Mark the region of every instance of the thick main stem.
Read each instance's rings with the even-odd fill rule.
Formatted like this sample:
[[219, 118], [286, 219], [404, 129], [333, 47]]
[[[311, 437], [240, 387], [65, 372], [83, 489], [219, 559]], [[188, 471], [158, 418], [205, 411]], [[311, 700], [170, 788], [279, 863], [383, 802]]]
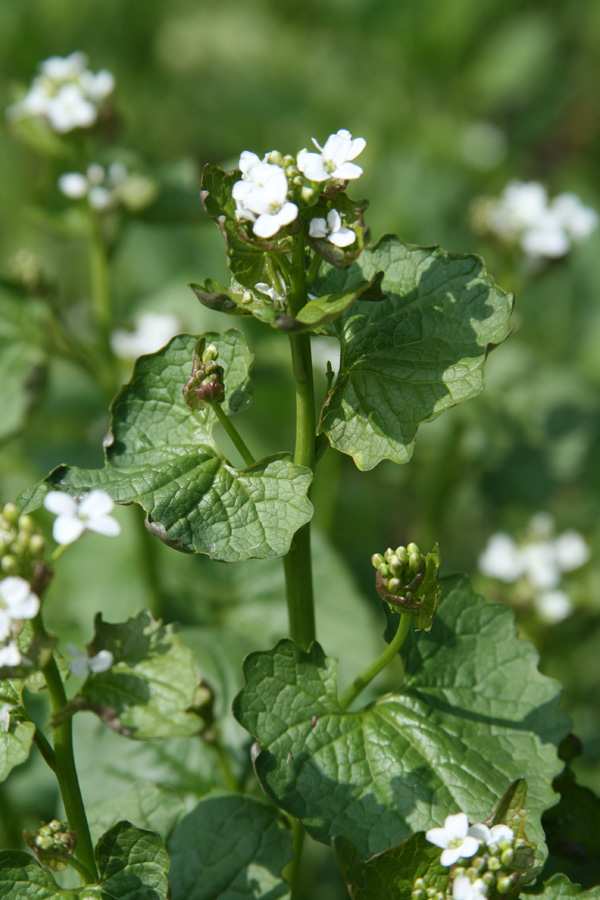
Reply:
[[339, 704], [343, 709], [347, 709], [372, 680], [392, 661], [402, 646], [408, 634], [412, 618], [411, 612], [401, 613], [399, 625], [396, 634], [388, 646], [376, 660], [360, 674], [339, 699]]

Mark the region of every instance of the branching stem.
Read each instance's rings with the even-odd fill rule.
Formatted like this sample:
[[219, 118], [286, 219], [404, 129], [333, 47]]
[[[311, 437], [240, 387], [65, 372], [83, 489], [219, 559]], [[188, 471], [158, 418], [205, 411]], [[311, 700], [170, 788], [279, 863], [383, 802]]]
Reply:
[[339, 699], [339, 703], [342, 709], [346, 710], [375, 677], [393, 660], [402, 646], [408, 634], [413, 616], [410, 612], [401, 613], [399, 625], [396, 634], [388, 646], [379, 657], [358, 676], [342, 695]]
[[212, 404], [212, 409], [221, 424], [222, 424], [228, 435], [240, 453], [247, 466], [255, 465], [255, 460], [237, 430], [228, 417], [223, 411], [219, 403], [216, 402]]

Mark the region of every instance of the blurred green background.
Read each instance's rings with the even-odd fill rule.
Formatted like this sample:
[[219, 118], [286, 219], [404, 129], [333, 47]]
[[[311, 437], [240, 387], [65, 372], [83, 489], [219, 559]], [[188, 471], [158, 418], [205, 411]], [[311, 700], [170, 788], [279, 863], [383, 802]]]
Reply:
[[[490, 534], [501, 529], [517, 535], [534, 512], [551, 511], [559, 529], [580, 529], [592, 549], [592, 559], [568, 583], [576, 612], [563, 622], [546, 626], [525, 609], [518, 621], [542, 652], [542, 669], [564, 682], [565, 703], [585, 748], [577, 766], [579, 781], [600, 789], [600, 466], [600, 232], [538, 274], [527, 274], [519, 262], [472, 232], [467, 211], [476, 195], [499, 193], [511, 178], [542, 180], [552, 193], [573, 190], [591, 207], [600, 210], [600, 107], [598, 99], [600, 5], [592, 0], [453, 0], [303, 0], [129, 0], [22, 0], [0, 4], [0, 107], [9, 105], [46, 57], [85, 50], [92, 71], [107, 67], [116, 76], [116, 118], [111, 124], [110, 141], [136, 154], [161, 185], [157, 203], [127, 225], [111, 260], [115, 327], [130, 324], [140, 309], [174, 312], [191, 333], [240, 325], [201, 308], [186, 286], [188, 281], [225, 277], [224, 252], [218, 231], [204, 216], [198, 194], [201, 168], [207, 162], [234, 168], [241, 150], [294, 152], [342, 127], [366, 138], [362, 178], [348, 191], [353, 198], [369, 197], [367, 220], [374, 237], [391, 230], [410, 243], [439, 244], [451, 251], [481, 253], [500, 285], [517, 291], [513, 336], [489, 358], [486, 392], [421, 429], [412, 463], [400, 468], [385, 462], [372, 473], [358, 473], [351, 461], [326, 454], [315, 487], [316, 522], [345, 561], [368, 603], [374, 600], [370, 554], [401, 542], [441, 543], [443, 571], [477, 572], [477, 559]], [[70, 550], [49, 599], [48, 622], [78, 642], [90, 637], [93, 611], [120, 618], [148, 602], [142, 567], [157, 566], [163, 613], [190, 626], [214, 626], [224, 619], [219, 597], [228, 597], [223, 566], [144, 545], [135, 508], [120, 513], [127, 536], [116, 549], [95, 538]], [[8, 273], [11, 259], [22, 247], [35, 253], [74, 329], [89, 330], [89, 279], [86, 241], [56, 233], [40, 213], [57, 213], [68, 205], [55, 188], [57, 175], [70, 168], [61, 156], [45, 157], [12, 138], [5, 127], [0, 139], [0, 272]], [[102, 465], [101, 440], [108, 427], [107, 400], [91, 377], [63, 359], [44, 360], [43, 341], [27, 412], [0, 449], [0, 496], [10, 500], [57, 464]], [[293, 426], [286, 342], [280, 336], [247, 320], [242, 321], [255, 355], [255, 408], [239, 426], [256, 455], [291, 447]], [[476, 586], [497, 598], [498, 586], [476, 575]], [[26, 766], [14, 791], [35, 783]], [[321, 394], [327, 350], [317, 353]], [[273, 633], [286, 621], [275, 611]], [[131, 367], [124, 364], [118, 380], [128, 379]], [[35, 795], [23, 805], [35, 809]]]

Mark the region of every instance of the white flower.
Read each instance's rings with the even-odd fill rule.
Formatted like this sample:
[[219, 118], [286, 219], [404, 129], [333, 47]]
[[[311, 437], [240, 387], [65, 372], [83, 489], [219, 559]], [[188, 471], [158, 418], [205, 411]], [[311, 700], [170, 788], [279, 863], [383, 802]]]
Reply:
[[557, 537], [554, 542], [554, 548], [558, 565], [562, 571], [572, 571], [584, 565], [590, 559], [590, 550], [585, 540], [581, 534], [575, 530], [568, 530]]
[[145, 354], [154, 353], [167, 343], [170, 338], [181, 331], [181, 324], [175, 315], [145, 312], [136, 317], [134, 331], [119, 329], [113, 332], [110, 339], [113, 352], [119, 357], [126, 359], [134, 359]]
[[40, 64], [40, 69], [43, 74], [53, 81], [60, 82], [67, 81], [78, 77], [83, 73], [87, 65], [88, 59], [85, 53], [80, 51], [76, 51], [64, 58], [55, 56], [51, 57]]
[[10, 576], [0, 582], [0, 641], [5, 641], [11, 635], [13, 627], [19, 624], [22, 620], [35, 618], [40, 607], [39, 597], [32, 591], [29, 583], [23, 578], [16, 576]]
[[434, 828], [426, 831], [426, 839], [437, 846], [443, 848], [440, 861], [442, 866], [451, 866], [461, 858], [469, 858], [475, 855], [479, 846], [479, 840], [468, 834], [469, 829], [468, 818], [463, 812], [446, 817], [443, 828]]
[[0, 647], [0, 667], [11, 667], [19, 665], [23, 660], [22, 656], [16, 642], [11, 641]]
[[273, 236], [283, 227], [296, 219], [299, 207], [287, 200], [288, 183], [284, 168], [264, 162], [255, 162], [250, 158], [255, 156], [245, 151], [248, 156], [245, 163], [240, 159], [240, 165], [244, 165], [243, 177], [233, 185], [232, 195], [236, 203], [236, 216], [240, 219], [253, 221], [253, 233], [262, 238], [268, 238]]
[[314, 238], [323, 238], [338, 247], [347, 247], [354, 243], [356, 239], [356, 235], [354, 231], [342, 225], [341, 217], [339, 213], [336, 209], [331, 209], [327, 216], [327, 221], [323, 218], [314, 218], [310, 221], [309, 230], [309, 235]]
[[267, 295], [272, 300], [276, 302], [280, 302], [284, 300], [284, 296], [279, 293], [271, 286], [266, 283], [260, 282], [255, 284], [256, 290], [262, 293]]
[[101, 649], [98, 653], [91, 657], [84, 651], [82, 651], [70, 643], [67, 647], [68, 652], [74, 657], [69, 666], [70, 670], [77, 676], [81, 678], [85, 678], [91, 673], [99, 673], [104, 672], [110, 669], [114, 662], [114, 657], [111, 651]]
[[313, 137], [312, 142], [320, 152], [316, 153], [302, 149], [297, 155], [297, 166], [309, 181], [322, 182], [331, 178], [344, 181], [358, 178], [362, 173], [362, 168], [350, 161], [356, 158], [362, 151], [367, 144], [364, 138], [353, 139], [349, 131], [342, 129], [335, 134], [331, 134], [322, 148]]
[[488, 887], [482, 879], [477, 879], [473, 882], [465, 875], [460, 875], [453, 880], [453, 892], [452, 894], [453, 900], [481, 900], [486, 897], [487, 893]]
[[47, 494], [44, 500], [44, 507], [57, 516], [53, 528], [53, 537], [58, 544], [67, 545], [78, 539], [86, 529], [108, 536], [116, 536], [120, 534], [120, 524], [109, 515], [114, 506], [114, 502], [107, 493], [102, 490], [97, 489], [76, 499], [63, 492], [53, 491]]
[[99, 71], [95, 74], [87, 70], [81, 73], [80, 82], [86, 94], [93, 102], [98, 103], [107, 98], [113, 92], [115, 85], [115, 79], [111, 72], [104, 69]]
[[510, 827], [504, 824], [500, 824], [489, 827], [483, 823], [473, 824], [469, 829], [469, 835], [473, 836], [487, 845], [494, 844], [498, 844], [502, 841], [507, 841], [512, 842], [514, 839], [514, 832]]
[[499, 532], [491, 536], [485, 549], [479, 558], [479, 567], [482, 573], [488, 577], [497, 578], [508, 583], [514, 582], [523, 574], [524, 568], [523, 561], [515, 541], [507, 534]]
[[72, 199], [79, 199], [85, 197], [89, 190], [89, 186], [88, 179], [82, 173], [74, 172], [69, 172], [60, 176], [58, 180], [58, 185], [61, 192], [66, 196]]
[[532, 258], [542, 257], [553, 259], [562, 257], [569, 251], [571, 244], [569, 237], [564, 229], [559, 217], [549, 210], [544, 210], [536, 221], [523, 232], [520, 239], [521, 248], [526, 255]]
[[555, 552], [554, 541], [537, 541], [526, 544], [519, 548], [524, 573], [533, 586], [540, 589], [553, 589], [559, 585], [561, 578], [561, 572]]
[[536, 225], [546, 210], [548, 201], [547, 191], [539, 182], [529, 182], [513, 181], [508, 184], [500, 198], [494, 204], [490, 210], [488, 223], [491, 230], [499, 236], [508, 239], [517, 238], [526, 229]]
[[13, 708], [13, 704], [3, 703], [0, 707], [0, 732], [8, 733], [10, 726], [10, 713]]
[[572, 192], [566, 192], [558, 195], [550, 202], [551, 209], [557, 217], [568, 234], [573, 240], [577, 241], [587, 238], [598, 226], [599, 218], [597, 212], [591, 208], [584, 205], [578, 196]]
[[60, 88], [57, 94], [49, 99], [45, 110], [45, 114], [53, 130], [59, 133], [66, 133], [76, 128], [81, 127], [85, 128], [93, 125], [97, 117], [97, 110], [95, 105], [86, 98], [82, 89], [76, 84], [67, 84]]
[[550, 591], [543, 591], [535, 595], [533, 599], [533, 604], [541, 619], [549, 624], [553, 624], [563, 620], [569, 616], [573, 610], [573, 606], [569, 597], [563, 590], [552, 590]]

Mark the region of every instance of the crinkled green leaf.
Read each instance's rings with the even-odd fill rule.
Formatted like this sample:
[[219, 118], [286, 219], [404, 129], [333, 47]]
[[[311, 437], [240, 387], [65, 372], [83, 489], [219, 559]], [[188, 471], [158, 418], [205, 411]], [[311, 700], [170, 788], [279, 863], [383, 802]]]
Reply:
[[0, 440], [5, 440], [24, 426], [28, 412], [43, 384], [43, 375], [46, 362], [47, 334], [42, 326], [44, 315], [44, 305], [25, 295], [3, 288], [0, 292], [0, 408], [2, 412], [0, 419]]
[[417, 878], [425, 878], [426, 886], [435, 890], [445, 892], [448, 883], [449, 869], [440, 865], [440, 850], [426, 840], [424, 832], [412, 836], [399, 845], [368, 860], [361, 860], [352, 842], [342, 837], [334, 837], [333, 843], [339, 865], [353, 900], [399, 900], [399, 898], [410, 898]]
[[[95, 856], [100, 877], [100, 897], [104, 900], [161, 900], [167, 900], [168, 892], [167, 874], [169, 870], [169, 856], [159, 836], [153, 832], [140, 829], [125, 821], [121, 821], [107, 832], [99, 841], [95, 849]], [[81, 900], [85, 900], [86, 893], [84, 889]]]
[[[181, 389], [189, 378], [197, 336], [179, 335], [158, 353], [138, 358], [131, 381], [120, 390], [112, 405], [112, 428], [103, 469], [89, 470], [60, 466], [32, 491], [20, 496], [21, 507], [30, 511], [40, 505], [47, 490], [58, 489], [76, 494], [100, 487], [121, 503], [137, 502], [147, 511], [150, 531], [177, 549], [203, 553], [228, 562], [251, 558], [274, 558], [287, 553], [294, 532], [311, 518], [312, 507], [306, 495], [312, 476], [308, 469], [293, 464], [288, 454], [269, 456], [242, 470], [235, 469], [218, 451], [210, 435], [217, 418], [211, 408], [194, 412], [186, 406]], [[228, 416], [247, 408], [251, 402], [249, 371], [252, 360], [242, 333], [231, 329], [222, 334], [206, 332], [206, 342], [216, 344], [225, 374], [226, 398], [221, 408]]]
[[281, 641], [271, 652], [250, 654], [245, 663], [246, 685], [234, 703], [235, 716], [262, 746], [254, 766], [264, 789], [273, 800], [298, 818], [315, 838], [328, 843], [335, 834], [351, 839], [361, 856], [372, 855], [397, 844], [413, 832], [441, 825], [448, 814], [464, 811], [472, 821], [481, 821], [497, 803], [511, 782], [525, 775], [529, 782], [530, 833], [535, 841], [544, 840], [539, 821], [541, 812], [556, 801], [550, 782], [562, 767], [555, 748], [568, 729], [567, 719], [557, 712], [559, 685], [537, 672], [537, 655], [533, 647], [517, 638], [512, 611], [499, 604], [492, 604], [473, 594], [465, 577], [445, 579], [443, 597], [431, 632], [411, 635], [406, 655], [404, 684], [394, 693], [357, 712], [344, 712], [338, 704], [336, 678], [337, 662], [327, 658], [317, 643], [306, 653], [291, 641]]
[[22, 707], [22, 697], [23, 683], [6, 680], [0, 682], [0, 708], [8, 706], [9, 724], [7, 731], [0, 723], [0, 782], [5, 780], [13, 768], [24, 762], [29, 756], [35, 732], [35, 725], [30, 721], [24, 720], [24, 711]]
[[159, 834], [165, 842], [185, 810], [183, 804], [173, 789], [143, 781], [135, 781], [129, 789], [114, 796], [107, 796], [103, 802], [90, 805], [86, 802], [86, 811], [92, 837], [97, 838], [125, 817], [136, 826]]
[[69, 891], [59, 888], [50, 872], [42, 868], [30, 854], [19, 851], [0, 851], [0, 897], [4, 900], [76, 900], [80, 896], [75, 892]]
[[291, 860], [292, 850], [291, 835], [274, 809], [254, 799], [238, 795], [216, 794], [204, 798], [194, 810], [183, 818], [176, 828], [169, 843], [169, 849], [172, 867], [170, 878], [172, 900], [240, 900], [245, 897], [254, 900], [285, 900], [290, 897], [289, 886], [281, 876], [282, 868]]
[[114, 659], [112, 666], [106, 671], [89, 675], [78, 694], [69, 705], [71, 709], [83, 708], [92, 710], [112, 728], [125, 736], [140, 740], [193, 735], [199, 732], [202, 721], [192, 712], [188, 711], [193, 703], [197, 680], [194, 672], [192, 652], [184, 645], [173, 631], [173, 626], [154, 621], [148, 612], [142, 611], [122, 625], [103, 622], [101, 613], [96, 616], [94, 638], [90, 646], [91, 657], [101, 650], [110, 650]]
[[595, 887], [590, 890], [586, 891], [578, 884], [572, 883], [565, 875], [557, 874], [549, 880], [545, 882], [538, 882], [534, 887], [525, 889], [521, 895], [522, 900], [533, 897], [543, 900], [571, 900], [571, 898], [577, 898], [577, 900], [600, 900], [600, 886]]
[[394, 236], [386, 235], [372, 248], [364, 251], [355, 265], [344, 271], [331, 267], [317, 283], [318, 293], [339, 291], [352, 281], [371, 278], [378, 271], [385, 272], [381, 288], [388, 297], [379, 304], [365, 306], [359, 301], [330, 327], [343, 343], [339, 376], [324, 405], [318, 430], [326, 434], [334, 447], [352, 456], [360, 469], [369, 470], [385, 458], [404, 464], [412, 454], [418, 425], [439, 415], [442, 411], [477, 394], [483, 387], [483, 367], [489, 347], [506, 339], [512, 300], [491, 279], [478, 256], [449, 254], [439, 248], [423, 248], [408, 246]]

